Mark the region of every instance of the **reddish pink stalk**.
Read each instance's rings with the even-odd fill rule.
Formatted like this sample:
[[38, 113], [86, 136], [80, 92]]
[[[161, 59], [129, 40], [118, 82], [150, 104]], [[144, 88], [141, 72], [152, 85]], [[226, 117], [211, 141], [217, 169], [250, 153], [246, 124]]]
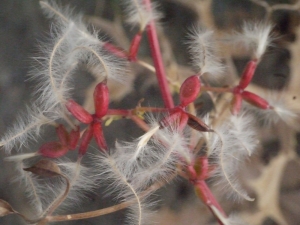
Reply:
[[[153, 20], [148, 24], [147, 29], [147, 34], [149, 41], [151, 52], [152, 57], [155, 69], [156, 69], [156, 74], [164, 103], [166, 108], [173, 108], [174, 104], [169, 87], [167, 82], [166, 75], [164, 67], [157, 35], [155, 24]], [[151, 11], [151, 1], [149, 0], [144, 0], [144, 3], [149, 11]]]
[[256, 69], [257, 65], [257, 61], [253, 60], [249, 62], [248, 63], [245, 68], [240, 81], [238, 86], [240, 89], [244, 89], [248, 86], [252, 79]]
[[136, 61], [136, 58], [139, 48], [142, 37], [142, 33], [140, 32], [136, 34], [131, 43], [131, 46], [130, 46], [128, 59], [131, 61]]
[[[195, 185], [195, 187], [196, 193], [200, 199], [204, 202], [213, 214], [215, 215], [214, 211], [212, 210], [212, 206], [213, 206], [219, 210], [225, 217], [227, 217], [224, 211], [217, 201], [212, 193], [204, 180], [199, 180]], [[220, 225], [224, 225], [218, 218], [216, 215], [216, 217]]]

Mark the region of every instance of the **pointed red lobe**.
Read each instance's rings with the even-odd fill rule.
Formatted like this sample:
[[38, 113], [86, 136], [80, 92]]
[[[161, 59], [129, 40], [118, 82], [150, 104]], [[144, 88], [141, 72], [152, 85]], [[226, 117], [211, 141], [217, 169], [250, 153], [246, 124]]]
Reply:
[[63, 145], [62, 143], [58, 142], [49, 142], [44, 144], [39, 148], [38, 152], [43, 156], [51, 158], [58, 158], [64, 155], [68, 152], [68, 147]]
[[94, 137], [96, 141], [96, 142], [101, 150], [105, 152], [106, 151], [108, 150], [107, 144], [104, 136], [102, 127], [101, 123], [97, 121], [93, 125], [93, 131]]
[[180, 104], [182, 107], [186, 107], [189, 104], [193, 102], [197, 97], [200, 91], [201, 84], [198, 76], [197, 75], [193, 75], [186, 79], [181, 86], [179, 95], [180, 99]]
[[79, 148], [79, 151], [78, 152], [80, 156], [83, 156], [86, 152], [89, 144], [93, 136], [93, 130], [91, 124], [85, 131], [82, 136], [81, 141]]
[[140, 32], [136, 34], [133, 39], [131, 43], [131, 45], [129, 51], [129, 57], [128, 57], [130, 61], [136, 61], [136, 56], [138, 52], [140, 44], [142, 37], [142, 33]]
[[70, 150], [74, 150], [76, 147], [78, 143], [80, 136], [80, 128], [78, 127], [76, 128], [74, 128], [76, 129], [71, 131], [69, 136], [70, 138], [69, 137], [69, 142], [68, 147], [69, 145]]
[[255, 94], [247, 91], [244, 91], [242, 94], [242, 98], [249, 103], [262, 109], [269, 109], [270, 107], [269, 103], [266, 100]]
[[253, 60], [249, 62], [248, 63], [245, 68], [241, 77], [241, 79], [238, 86], [239, 87], [242, 89], [244, 89], [248, 86], [252, 79], [254, 74], [257, 67], [257, 61], [253, 61]]
[[73, 100], [69, 100], [66, 104], [66, 107], [71, 114], [79, 121], [83, 123], [88, 124], [92, 122], [93, 121], [93, 117], [80, 105]]
[[69, 143], [69, 135], [65, 128], [61, 123], [56, 129], [57, 134], [60, 141], [64, 146], [67, 146]]
[[94, 96], [95, 114], [97, 118], [101, 118], [107, 114], [107, 112], [109, 104], [109, 91], [107, 86], [105, 83], [101, 82], [95, 88], [93, 98]]

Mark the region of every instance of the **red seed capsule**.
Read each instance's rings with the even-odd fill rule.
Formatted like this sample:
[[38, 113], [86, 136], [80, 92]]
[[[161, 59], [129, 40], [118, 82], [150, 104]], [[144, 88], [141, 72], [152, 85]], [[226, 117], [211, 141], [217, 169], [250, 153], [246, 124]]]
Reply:
[[109, 91], [107, 86], [105, 83], [101, 82], [95, 88], [93, 98], [94, 96], [95, 114], [97, 118], [101, 118], [107, 114], [107, 112], [109, 104]]
[[181, 86], [180, 91], [179, 98], [180, 96], [180, 104], [182, 107], [186, 107], [186, 106], [194, 101], [197, 97], [200, 91], [201, 84], [198, 76], [197, 75], [193, 75], [186, 79]]
[[81, 140], [80, 146], [79, 148], [79, 152], [78, 152], [80, 156], [83, 156], [86, 152], [89, 144], [93, 136], [93, 130], [91, 126], [89, 126], [85, 132], [84, 132], [82, 137]]
[[78, 126], [76, 129], [71, 131], [69, 137], [70, 137], [68, 145], [70, 149], [70, 150], [74, 150], [76, 147], [78, 143], [80, 136], [80, 129]]
[[255, 94], [247, 91], [244, 91], [242, 94], [242, 96], [243, 100], [247, 101], [249, 103], [262, 109], [269, 109], [270, 107], [269, 103], [266, 100]]
[[38, 152], [43, 156], [51, 158], [58, 158], [64, 155], [68, 152], [68, 147], [63, 145], [62, 143], [58, 142], [49, 142], [44, 144], [39, 148]]
[[102, 126], [100, 122], [95, 122], [93, 125], [93, 131], [94, 137], [96, 141], [96, 142], [101, 150], [103, 151], [107, 151], [108, 149], [107, 145], [103, 132]]
[[93, 117], [80, 105], [73, 100], [69, 100], [66, 104], [66, 107], [71, 114], [79, 121], [83, 123], [88, 124], [92, 122], [93, 121]]
[[249, 62], [248, 63], [245, 68], [241, 77], [241, 79], [238, 86], [239, 87], [242, 89], [244, 89], [248, 86], [252, 79], [254, 74], [257, 67], [257, 61], [253, 61], [253, 60]]
[[67, 131], [63, 125], [61, 124], [56, 128], [56, 132], [61, 143], [66, 146], [69, 144], [69, 135]]

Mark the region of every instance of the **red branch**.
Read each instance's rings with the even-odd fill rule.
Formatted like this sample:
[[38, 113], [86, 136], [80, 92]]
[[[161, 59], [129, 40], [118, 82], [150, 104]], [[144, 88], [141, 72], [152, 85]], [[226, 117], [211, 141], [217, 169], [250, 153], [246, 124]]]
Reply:
[[[153, 20], [148, 24], [147, 29], [147, 34], [149, 41], [153, 62], [156, 69], [156, 74], [158, 82], [162, 95], [163, 100], [166, 108], [172, 108], [174, 107], [174, 103], [172, 97], [168, 84], [164, 67], [161, 53], [157, 35], [155, 24]], [[144, 3], [149, 11], [151, 11], [151, 0], [144, 0]]]

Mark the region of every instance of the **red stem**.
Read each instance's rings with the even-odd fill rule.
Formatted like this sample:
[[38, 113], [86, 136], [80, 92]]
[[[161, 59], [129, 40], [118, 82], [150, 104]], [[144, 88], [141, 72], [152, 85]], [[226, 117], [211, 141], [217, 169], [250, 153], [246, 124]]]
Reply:
[[[165, 107], [169, 108], [173, 108], [174, 107], [174, 103], [172, 97], [167, 81], [166, 75], [163, 63], [162, 57], [158, 40], [157, 35], [155, 24], [153, 20], [147, 25], [147, 34], [149, 41], [153, 62], [156, 69], [156, 74], [158, 82], [162, 95]], [[151, 0], [144, 0], [144, 3], [149, 11], [151, 11]]]
[[196, 181], [195, 188], [196, 186], [196, 191], [199, 198], [206, 204], [209, 209], [216, 217], [220, 225], [224, 225], [223, 224], [218, 218], [215, 214], [213, 210], [212, 211], [212, 206], [213, 206], [219, 210], [225, 217], [227, 217], [224, 211], [217, 201], [209, 188], [204, 180], [198, 180], [200, 181]]
[[139, 108], [124, 110], [126, 109], [108, 109], [108, 111], [106, 115], [117, 115], [127, 117], [127, 116], [131, 116], [136, 114], [136, 111], [154, 112], [169, 112], [169, 110], [164, 108], [146, 107], [137, 107]]
[[215, 87], [205, 86], [201, 86], [201, 91], [209, 91], [218, 93], [233, 92], [233, 88], [227, 87]]

